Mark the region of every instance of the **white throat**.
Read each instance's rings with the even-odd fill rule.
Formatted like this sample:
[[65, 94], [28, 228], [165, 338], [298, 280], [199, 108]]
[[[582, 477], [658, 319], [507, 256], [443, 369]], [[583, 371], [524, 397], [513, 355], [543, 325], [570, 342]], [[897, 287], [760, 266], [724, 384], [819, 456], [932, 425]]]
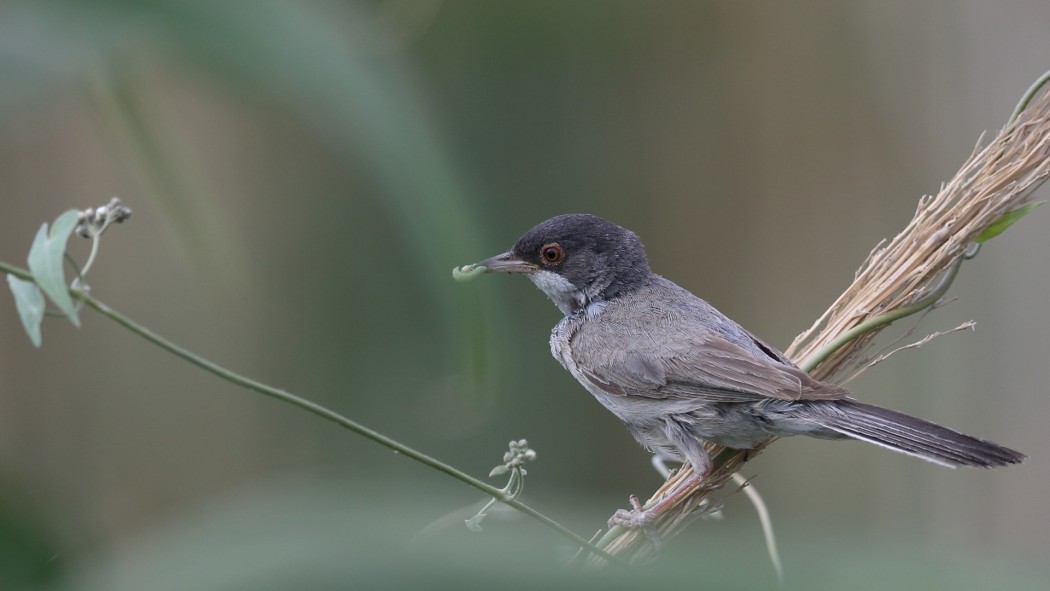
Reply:
[[528, 274], [528, 278], [543, 292], [547, 295], [562, 312], [567, 315], [587, 305], [588, 301], [586, 294], [562, 276], [553, 272], [541, 269]]

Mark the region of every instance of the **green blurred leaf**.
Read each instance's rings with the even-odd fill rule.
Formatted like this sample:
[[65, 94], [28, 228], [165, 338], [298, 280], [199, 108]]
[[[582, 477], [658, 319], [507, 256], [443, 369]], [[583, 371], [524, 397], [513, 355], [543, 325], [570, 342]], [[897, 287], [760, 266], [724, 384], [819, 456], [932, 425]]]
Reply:
[[22, 324], [34, 346], [40, 347], [42, 342], [41, 329], [41, 323], [44, 315], [45, 303], [43, 294], [35, 283], [23, 280], [13, 275], [8, 274], [8, 280]]
[[49, 232], [47, 223], [43, 223], [35, 238], [28, 257], [28, 266], [40, 288], [70, 320], [74, 325], [79, 326], [79, 321], [76, 309], [64, 278], [64, 258], [67, 241], [77, 224], [79, 216], [78, 210], [71, 209], [58, 216], [53, 223]]
[[56, 541], [41, 517], [34, 502], [11, 495], [18, 487], [17, 483], [0, 479], [0, 557], [0, 589], [7, 591], [21, 591], [53, 589], [53, 584], [60, 580], [64, 573], [64, 561]]
[[509, 470], [506, 465], [499, 465], [492, 469], [489, 474], [489, 477], [500, 475], [505, 473]]
[[1044, 201], [1030, 203], [1004, 214], [974, 238], [974, 243], [983, 243], [999, 235], [1020, 219], [1039, 206], [1046, 202]]

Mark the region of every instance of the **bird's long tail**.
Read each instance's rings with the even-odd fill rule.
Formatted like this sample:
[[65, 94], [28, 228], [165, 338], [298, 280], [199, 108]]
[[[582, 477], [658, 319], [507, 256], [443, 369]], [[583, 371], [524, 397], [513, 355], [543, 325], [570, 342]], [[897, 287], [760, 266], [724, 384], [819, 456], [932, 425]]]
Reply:
[[972, 466], [987, 468], [1019, 463], [1027, 457], [1023, 454], [991, 442], [972, 437], [922, 419], [899, 412], [847, 398], [833, 401], [812, 401], [807, 418], [825, 428], [847, 437], [868, 442], [949, 467]]

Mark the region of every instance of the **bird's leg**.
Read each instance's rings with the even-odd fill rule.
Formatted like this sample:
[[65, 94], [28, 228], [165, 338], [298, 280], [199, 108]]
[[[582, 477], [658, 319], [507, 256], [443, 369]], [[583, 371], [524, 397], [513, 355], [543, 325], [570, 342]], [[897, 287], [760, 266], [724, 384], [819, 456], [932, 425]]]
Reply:
[[610, 526], [616, 525], [633, 528], [646, 528], [658, 517], [670, 507], [678, 503], [683, 497], [689, 493], [692, 485], [699, 483], [707, 475], [694, 472], [689, 478], [681, 483], [669, 493], [649, 508], [644, 508], [636, 495], [631, 495], [629, 500], [633, 509], [618, 509], [608, 521]]
[[[645, 529], [668, 508], [676, 504], [691, 491], [693, 485], [700, 483], [712, 469], [712, 461], [700, 442], [689, 436], [688, 439], [676, 438], [677, 447], [686, 457], [693, 469], [693, 474], [649, 508], [644, 508], [635, 495], [630, 496], [631, 510], [621, 509], [616, 511], [609, 521], [610, 527], [616, 525], [627, 527], [639, 527]], [[668, 435], [678, 434], [669, 432]], [[652, 539], [651, 532], [647, 532]]]

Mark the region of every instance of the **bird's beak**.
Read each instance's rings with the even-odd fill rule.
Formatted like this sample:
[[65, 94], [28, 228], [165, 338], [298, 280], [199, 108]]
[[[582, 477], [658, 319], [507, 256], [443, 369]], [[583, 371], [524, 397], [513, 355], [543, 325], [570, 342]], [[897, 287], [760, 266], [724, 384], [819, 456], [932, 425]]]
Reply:
[[520, 273], [526, 274], [534, 271], [537, 267], [536, 265], [520, 259], [510, 251], [488, 258], [473, 265], [475, 267], [485, 267], [485, 272], [497, 272]]
[[504, 253], [494, 256], [474, 264], [466, 265], [453, 269], [453, 277], [459, 281], [469, 281], [487, 272], [502, 272], [528, 274], [539, 268], [535, 264], [524, 261], [509, 251]]

